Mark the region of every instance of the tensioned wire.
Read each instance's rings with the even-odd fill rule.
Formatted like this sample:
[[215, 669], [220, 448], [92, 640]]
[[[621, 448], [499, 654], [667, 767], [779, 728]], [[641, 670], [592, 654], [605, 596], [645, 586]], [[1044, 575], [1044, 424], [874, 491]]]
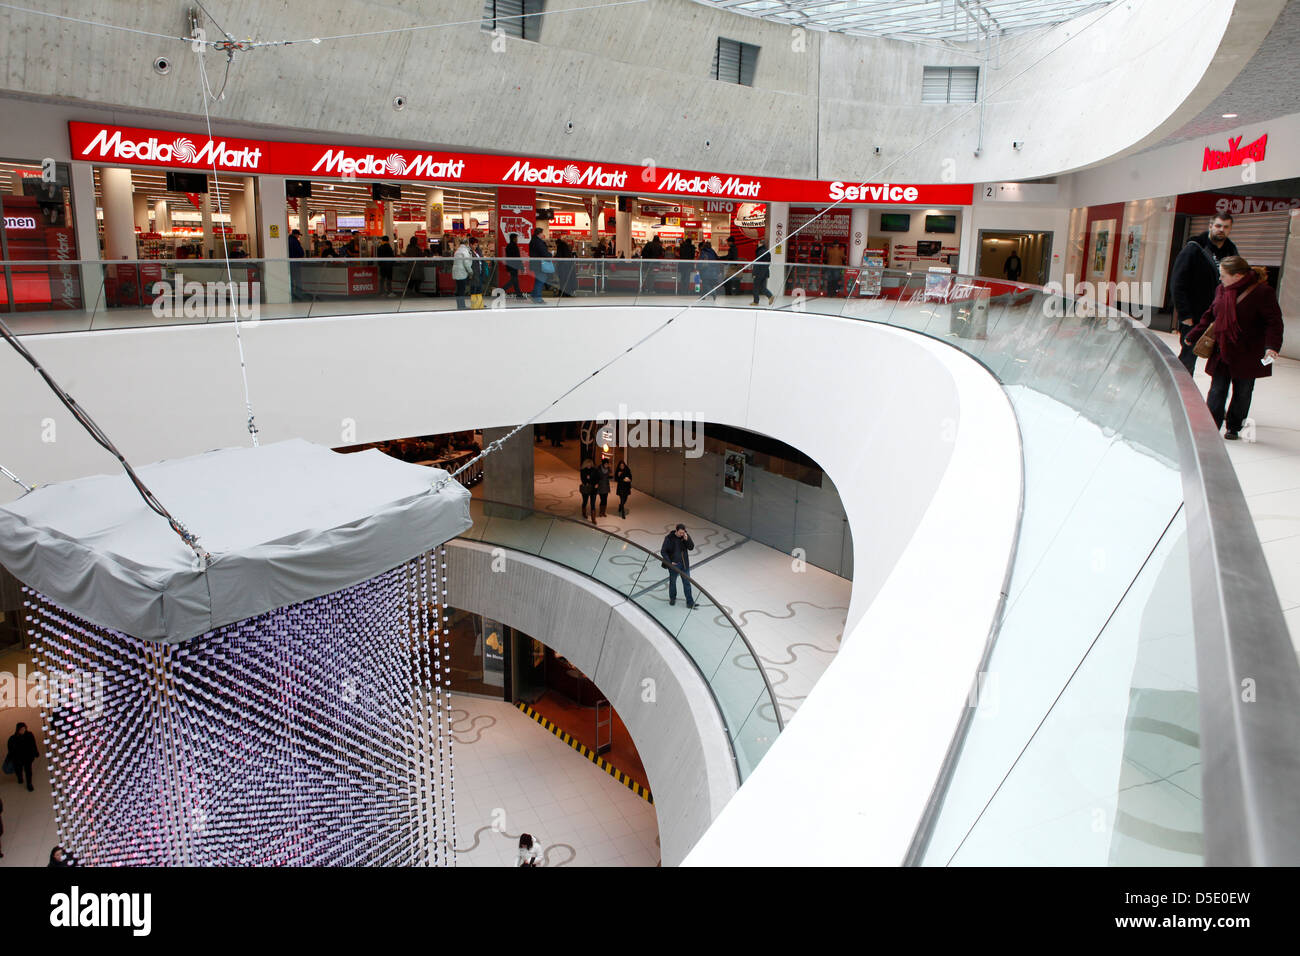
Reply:
[[[435, 484], [435, 490], [440, 491], [448, 482], [502, 446], [516, 434], [536, 423], [539, 418], [595, 376], [612, 366], [620, 359], [664, 331], [679, 317], [695, 308], [725, 285], [727, 280], [723, 279], [707, 291], [703, 291], [695, 301], [684, 306], [627, 348], [610, 359], [504, 436], [490, 443], [476, 456]], [[862, 187], [881, 178], [888, 170], [926, 144], [946, 129], [965, 117], [981, 105], [979, 101], [965, 108], [921, 139], [906, 151], [865, 178], [858, 185]], [[1009, 77], [990, 92], [995, 93], [1005, 88], [1027, 72], [1052, 55], [1066, 43], [1077, 38], [1101, 22], [1121, 5], [1114, 4], [1077, 33], [1069, 34], [1057, 44], [1015, 74]], [[791, 239], [837, 207], [845, 204], [846, 200], [840, 198], [827, 206], [798, 228], [787, 234], [783, 241], [788, 244]], [[751, 267], [758, 262], [757, 258], [743, 264], [741, 268]], [[990, 91], [986, 91], [983, 100], [987, 99]]]

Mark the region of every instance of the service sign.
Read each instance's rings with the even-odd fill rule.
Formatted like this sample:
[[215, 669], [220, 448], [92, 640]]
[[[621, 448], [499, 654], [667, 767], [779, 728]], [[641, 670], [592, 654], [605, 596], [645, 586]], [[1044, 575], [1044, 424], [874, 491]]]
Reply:
[[68, 124], [73, 160], [123, 165], [146, 166], [302, 177], [375, 179], [484, 185], [569, 187], [644, 195], [691, 196], [743, 202], [789, 201], [827, 203], [841, 201], [867, 204], [948, 206], [972, 204], [973, 184], [908, 184], [836, 182], [715, 173], [647, 166], [378, 147], [261, 141], [183, 132], [143, 129], [73, 121]]

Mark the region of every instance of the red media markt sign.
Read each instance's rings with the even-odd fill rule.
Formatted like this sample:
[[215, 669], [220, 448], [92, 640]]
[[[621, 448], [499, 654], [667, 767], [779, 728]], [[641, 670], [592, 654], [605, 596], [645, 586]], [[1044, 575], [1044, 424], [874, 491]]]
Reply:
[[184, 132], [122, 127], [73, 121], [68, 124], [73, 160], [124, 165], [149, 166], [302, 177], [383, 179], [387, 180], [529, 187], [543, 186], [652, 195], [705, 197], [718, 200], [820, 202], [844, 201], [877, 204], [970, 205], [974, 187], [970, 184], [923, 184], [857, 183], [715, 173], [662, 167], [378, 147], [261, 141]]

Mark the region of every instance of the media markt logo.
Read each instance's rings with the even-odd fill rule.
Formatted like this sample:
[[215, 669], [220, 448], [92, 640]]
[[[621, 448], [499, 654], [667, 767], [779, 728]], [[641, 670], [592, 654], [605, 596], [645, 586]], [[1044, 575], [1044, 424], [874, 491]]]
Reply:
[[189, 165], [210, 165], [214, 163], [227, 168], [257, 170], [263, 153], [260, 148], [246, 147], [240, 149], [228, 148], [225, 141], [208, 140], [201, 148], [197, 148], [194, 142], [183, 135], [170, 142], [162, 142], [154, 135], [143, 141], [127, 139], [120, 129], [109, 135], [109, 128], [103, 128], [81, 152], [82, 156], [96, 155], [101, 158], [109, 158], [166, 163], [174, 162]]
[[761, 186], [761, 181], [755, 180], [746, 181], [733, 175], [725, 180], [716, 175], [707, 177], [699, 175], [688, 178], [676, 172], [669, 172], [657, 186], [659, 191], [692, 195], [726, 195], [751, 198], [757, 197]]
[[462, 177], [465, 164], [463, 160], [439, 160], [435, 154], [417, 154], [409, 160], [401, 154], [394, 152], [385, 157], [369, 153], [359, 158], [348, 157], [344, 149], [327, 149], [312, 167], [312, 172], [320, 171], [350, 175], [403, 176], [407, 178], [458, 179]]
[[79, 886], [73, 885], [68, 893], [56, 893], [51, 896], [50, 926], [58, 928], [98, 927], [127, 927], [136, 937], [147, 936], [151, 933], [151, 894], [147, 892], [119, 893], [80, 891]]
[[528, 160], [517, 160], [502, 177], [502, 182], [518, 182], [588, 186], [604, 188], [622, 188], [626, 185], [628, 173], [624, 171], [605, 171], [602, 166], [588, 166], [581, 168], [576, 164], [535, 166]]
[[1225, 151], [1205, 147], [1202, 172], [1243, 165], [1246, 161], [1259, 162], [1264, 160], [1268, 135], [1265, 134], [1243, 148], [1240, 144], [1243, 136], [1228, 139], [1229, 148]]

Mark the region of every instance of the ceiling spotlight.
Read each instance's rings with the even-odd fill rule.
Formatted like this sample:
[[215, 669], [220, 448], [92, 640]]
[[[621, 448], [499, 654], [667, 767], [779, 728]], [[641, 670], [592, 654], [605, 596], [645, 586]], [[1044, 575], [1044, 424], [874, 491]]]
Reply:
[[1226, 113], [1222, 114], [1222, 118], [1228, 119], [1232, 119], [1237, 118], [1239, 114], [1234, 112]]

